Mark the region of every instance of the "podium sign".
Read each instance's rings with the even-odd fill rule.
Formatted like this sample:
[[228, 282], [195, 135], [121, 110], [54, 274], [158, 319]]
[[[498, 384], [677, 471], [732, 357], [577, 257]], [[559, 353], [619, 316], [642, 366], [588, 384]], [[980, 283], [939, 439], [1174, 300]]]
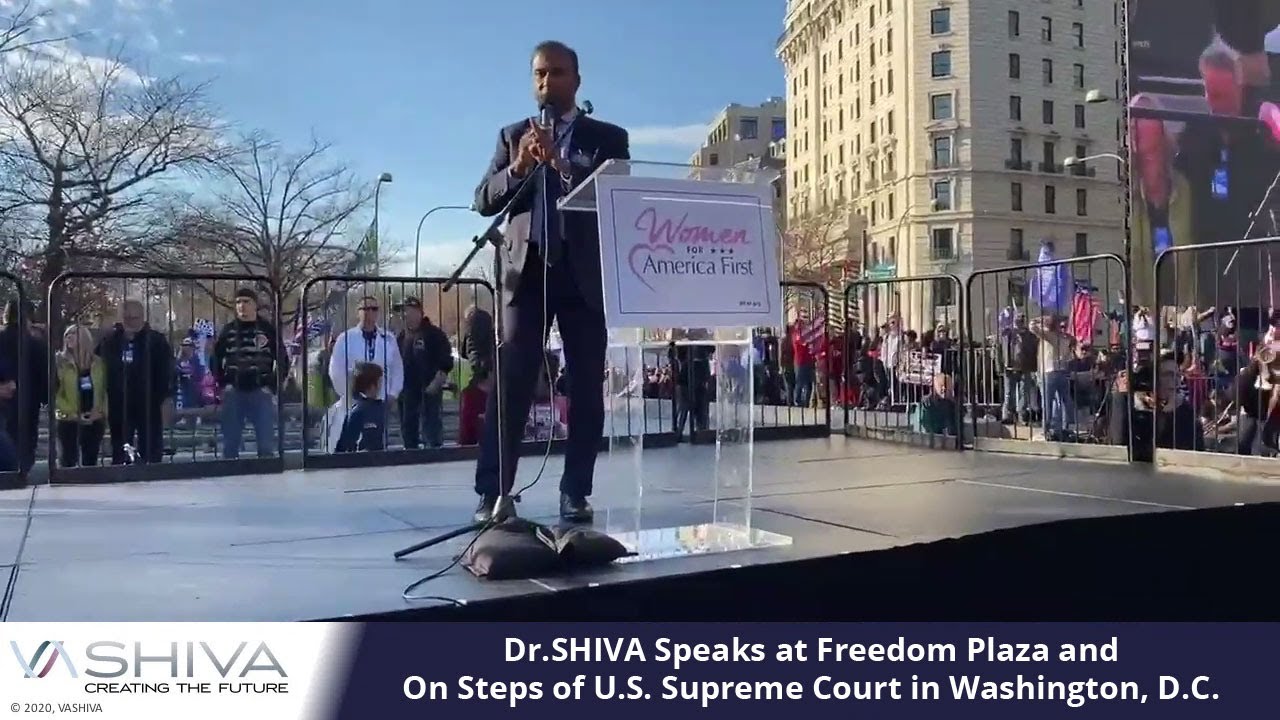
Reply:
[[[789, 545], [792, 538], [756, 527], [752, 510], [755, 414], [751, 353], [754, 327], [780, 325], [783, 313], [778, 263], [779, 248], [772, 208], [774, 171], [712, 168], [617, 159], [605, 163], [557, 203], [562, 212], [596, 212], [600, 239], [604, 306], [609, 335], [603, 391], [609, 454], [597, 468], [597, 477], [632, 477], [632, 481], [598, 483], [596, 527], [604, 529], [637, 554], [629, 561]], [[714, 447], [645, 450], [647, 428], [659, 429], [674, 410], [670, 431], [714, 435]], [[683, 409], [673, 406], [672, 397], [646, 391], [651, 376], [658, 386], [664, 364], [674, 373], [684, 369]], [[690, 484], [671, 493], [680, 478]]]
[[780, 326], [782, 308], [777, 231], [771, 207], [772, 187], [761, 184], [727, 183], [622, 175], [601, 175], [596, 179], [606, 324], [611, 328], [695, 327], [712, 328]]

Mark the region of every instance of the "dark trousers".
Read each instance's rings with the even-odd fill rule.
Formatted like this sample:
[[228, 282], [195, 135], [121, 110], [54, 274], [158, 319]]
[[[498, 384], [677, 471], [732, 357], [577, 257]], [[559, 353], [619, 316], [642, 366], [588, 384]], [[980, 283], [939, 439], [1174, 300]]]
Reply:
[[422, 387], [407, 387], [399, 400], [399, 407], [402, 435], [406, 449], [418, 449], [423, 439], [428, 447], [437, 448], [443, 446], [443, 427], [441, 411], [442, 401], [441, 393], [427, 394]]
[[6, 416], [0, 423], [5, 426], [11, 439], [21, 472], [28, 473], [35, 464], [40, 414], [40, 402], [28, 402], [22, 413], [13, 403], [6, 408]]
[[[161, 409], [158, 405], [151, 408], [134, 406], [110, 407], [108, 413], [113, 465], [136, 463], [160, 463], [163, 455], [163, 421]], [[130, 445], [134, 451], [133, 457], [125, 449], [125, 445]]]
[[[501, 390], [506, 398], [502, 445], [502, 486], [509, 492], [513, 486], [519, 453], [539, 373], [545, 372], [544, 334], [556, 319], [563, 346], [569, 394], [568, 435], [560, 492], [577, 498], [592, 494], [595, 462], [604, 426], [603, 386], [607, 339], [603, 310], [586, 304], [565, 258], [550, 268], [546, 277], [546, 313], [543, 304], [543, 267], [531, 247], [518, 290], [510, 304], [503, 308], [504, 336], [500, 354]], [[499, 458], [497, 392], [489, 393], [475, 481], [476, 492], [481, 495], [499, 495]]]
[[[19, 466], [19, 460], [15, 446], [10, 435], [2, 423], [0, 423], [0, 473], [18, 473], [20, 469]], [[0, 481], [0, 488], [6, 487], [6, 483]]]
[[101, 442], [105, 433], [105, 425], [102, 421], [86, 424], [77, 422], [59, 421], [57, 425], [57, 433], [60, 451], [59, 458], [59, 466], [64, 468], [81, 467], [97, 466]]
[[690, 437], [692, 438], [699, 432], [707, 430], [709, 425], [709, 393], [705, 382], [693, 384], [694, 386], [678, 386], [676, 390], [676, 406], [675, 433], [678, 438], [683, 436], [686, 423], [690, 424]]

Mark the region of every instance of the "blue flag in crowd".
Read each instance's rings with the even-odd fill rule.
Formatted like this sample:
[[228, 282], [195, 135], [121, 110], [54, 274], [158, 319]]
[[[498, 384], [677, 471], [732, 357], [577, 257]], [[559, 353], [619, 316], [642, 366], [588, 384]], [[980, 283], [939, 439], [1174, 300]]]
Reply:
[[[1070, 279], [1068, 269], [1064, 264], [1035, 268], [1030, 284], [1030, 296], [1041, 308], [1043, 314], [1064, 314], [1070, 301]], [[1041, 246], [1037, 263], [1052, 262], [1056, 260], [1052, 243], [1046, 240]]]

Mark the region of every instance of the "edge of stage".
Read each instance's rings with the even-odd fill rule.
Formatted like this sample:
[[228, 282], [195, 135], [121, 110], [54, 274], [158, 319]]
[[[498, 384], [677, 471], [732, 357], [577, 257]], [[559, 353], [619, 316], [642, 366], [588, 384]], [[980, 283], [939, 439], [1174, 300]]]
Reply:
[[[577, 575], [502, 582], [478, 581], [459, 567], [418, 591], [466, 603], [403, 601], [400, 591], [411, 582], [447, 565], [468, 541], [460, 538], [396, 563], [392, 551], [465, 521], [474, 505], [468, 462], [117, 485], [45, 486], [0, 493], [0, 573], [8, 574], [2, 617], [14, 621], [255, 621], [323, 619], [412, 620], [720, 620], [878, 619], [883, 620], [1276, 619], [1274, 583], [1268, 573], [1280, 511], [1280, 483], [1210, 479], [1141, 467], [970, 452], [935, 451], [838, 437], [757, 443], [752, 526], [792, 537], [790, 546], [630, 563]], [[695, 468], [715, 451], [704, 445], [645, 450], [646, 527], [670, 527], [706, 518], [709, 499]], [[552, 457], [543, 479], [520, 505], [523, 517], [553, 522], [560, 460]], [[602, 458], [595, 501], [598, 510], [610, 503], [611, 464], [627, 458]], [[524, 459], [521, 476], [536, 471], [538, 458]]]

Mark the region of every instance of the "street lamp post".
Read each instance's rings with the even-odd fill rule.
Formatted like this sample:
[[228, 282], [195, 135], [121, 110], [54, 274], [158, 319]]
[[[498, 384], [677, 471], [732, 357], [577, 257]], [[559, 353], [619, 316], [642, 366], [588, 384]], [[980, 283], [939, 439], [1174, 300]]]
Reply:
[[[380, 193], [381, 186], [385, 183], [390, 184], [393, 180], [393, 176], [388, 172], [383, 172], [379, 176], [375, 185], [374, 206], [374, 218], [373, 222], [374, 230], [374, 235], [377, 245], [375, 245], [375, 251], [379, 256], [381, 252], [380, 243], [380, 234], [379, 215]], [[378, 256], [375, 256], [374, 260], [376, 272], [380, 275], [380, 260]]]
[[414, 274], [416, 278], [420, 273], [420, 251], [421, 233], [424, 223], [433, 213], [443, 210], [469, 210], [472, 208], [465, 206], [449, 205], [432, 207], [422, 216], [417, 226], [415, 237], [415, 255]]

